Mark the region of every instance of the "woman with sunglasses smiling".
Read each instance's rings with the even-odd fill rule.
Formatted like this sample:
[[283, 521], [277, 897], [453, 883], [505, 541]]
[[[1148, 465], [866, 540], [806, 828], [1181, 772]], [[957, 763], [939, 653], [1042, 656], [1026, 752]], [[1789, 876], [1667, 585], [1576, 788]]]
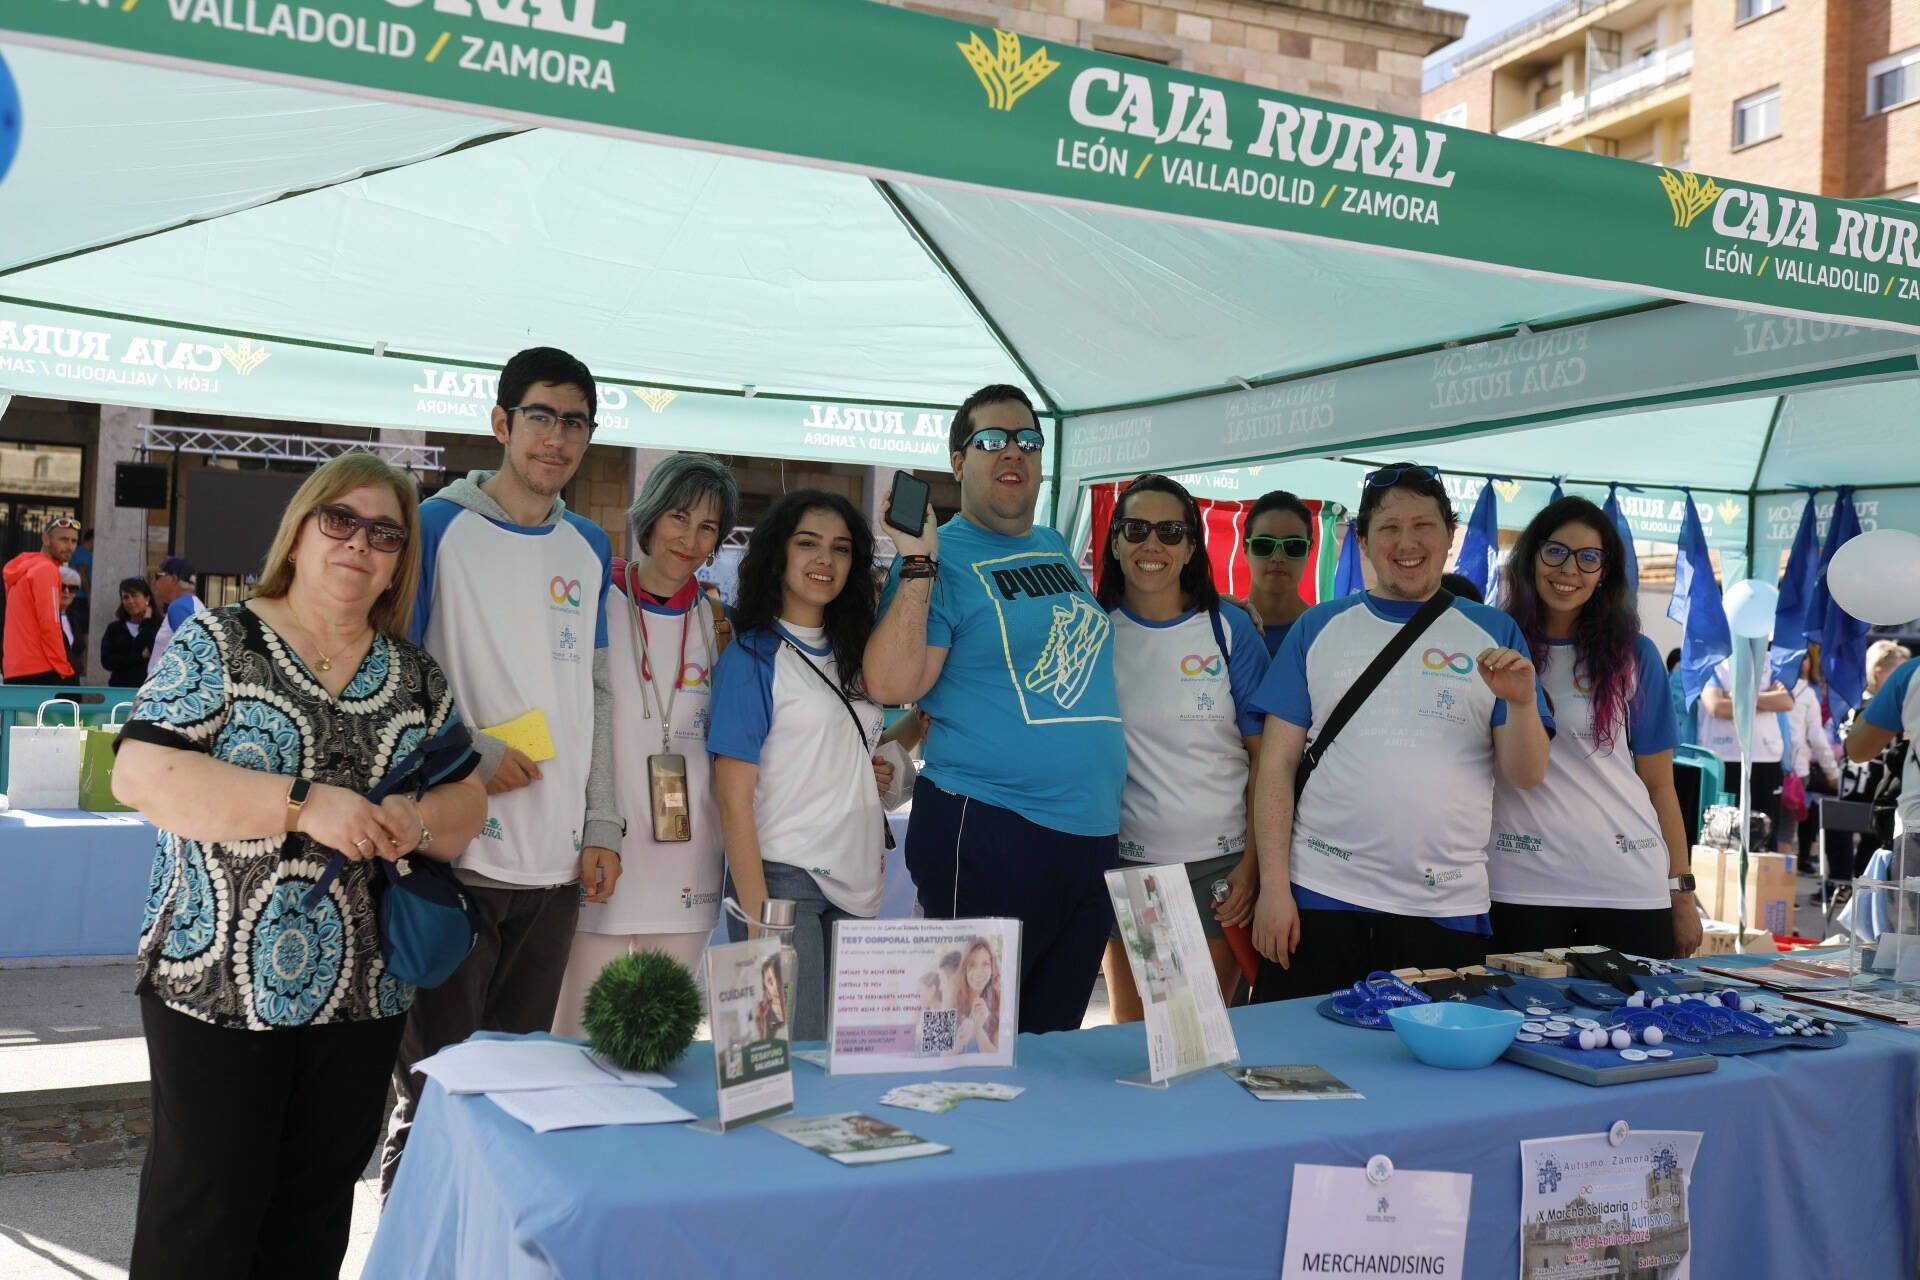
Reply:
[[[1120, 815], [1119, 848], [1123, 864], [1184, 866], [1223, 996], [1230, 1004], [1238, 968], [1222, 928], [1250, 921], [1258, 882], [1258, 864], [1249, 822], [1249, 790], [1265, 719], [1249, 705], [1268, 669], [1268, 653], [1246, 612], [1219, 599], [1201, 530], [1199, 506], [1179, 483], [1161, 474], [1138, 477], [1119, 497], [1102, 555], [1097, 597], [1113, 622], [1115, 678], [1128, 758]], [[1103, 966], [1116, 1022], [1139, 1021], [1144, 1012], [1117, 932], [1109, 940]], [[1231, 886], [1227, 900], [1215, 907], [1211, 887], [1222, 878]]]
[[1488, 859], [1495, 951], [1532, 950], [1545, 946], [1601, 945], [1648, 958], [1687, 957], [1703, 936], [1689, 875], [1689, 850], [1671, 769], [1675, 730], [1664, 666], [1656, 645], [1641, 633], [1635, 598], [1625, 579], [1623, 544], [1610, 518], [1585, 497], [1569, 496], [1550, 504], [1531, 521], [1514, 545], [1501, 579], [1502, 607], [1520, 627], [1533, 653], [1559, 729], [1542, 783], [1524, 792], [1496, 779]]
[[1252, 579], [1248, 597], [1264, 628], [1263, 637], [1268, 656], [1275, 654], [1293, 623], [1310, 606], [1300, 593], [1300, 576], [1313, 545], [1314, 517], [1302, 501], [1289, 491], [1277, 490], [1261, 495], [1247, 515], [1244, 539]]

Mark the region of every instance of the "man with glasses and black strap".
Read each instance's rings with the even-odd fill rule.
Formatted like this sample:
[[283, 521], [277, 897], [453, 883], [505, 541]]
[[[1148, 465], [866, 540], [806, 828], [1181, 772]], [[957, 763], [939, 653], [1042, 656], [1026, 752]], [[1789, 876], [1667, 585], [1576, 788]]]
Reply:
[[1026, 393], [998, 384], [978, 390], [957, 410], [950, 428], [951, 466], [961, 485], [962, 512], [934, 531], [930, 517], [919, 536], [893, 530], [899, 555], [888, 580], [879, 623], [864, 653], [867, 693], [888, 704], [915, 701], [932, 717], [905, 852], [924, 911], [933, 918], [1014, 917], [1022, 921], [1019, 1030], [1040, 1032], [1080, 1027], [1112, 920], [1103, 872], [1118, 864], [1117, 832], [1126, 758], [1112, 667], [1111, 624], [1078, 570], [1064, 537], [1035, 521], [1044, 440]]
[[190, 617], [207, 607], [196, 592], [196, 573], [193, 565], [184, 557], [170, 556], [162, 560], [153, 576], [151, 585], [156, 607], [162, 611], [162, 622], [153, 644], [147, 667], [149, 677], [156, 672], [176, 630]]
[[1371, 589], [1310, 608], [1293, 624], [1252, 704], [1268, 716], [1255, 791], [1255, 826], [1262, 881], [1254, 919], [1254, 943], [1265, 958], [1254, 995], [1258, 1001], [1327, 994], [1380, 969], [1454, 967], [1483, 960], [1491, 927], [1486, 858], [1495, 772], [1522, 790], [1538, 784], [1546, 772], [1552, 722], [1522, 635], [1506, 613], [1443, 593], [1440, 584], [1457, 519], [1435, 468], [1401, 463], [1367, 475], [1355, 527], [1374, 579]]
[[63, 598], [62, 571], [67, 568], [77, 546], [81, 528], [72, 518], [58, 517], [49, 522], [42, 531], [42, 549], [14, 556], [0, 573], [6, 604], [4, 634], [0, 636], [0, 672], [7, 683], [22, 685], [67, 686], [75, 683], [67, 636], [61, 625], [64, 607], [72, 597]]
[[[482, 761], [477, 772], [490, 795], [488, 822], [453, 865], [485, 920], [474, 950], [447, 983], [417, 993], [394, 1072], [398, 1098], [382, 1159], [383, 1193], [397, 1170], [422, 1081], [411, 1065], [481, 1029], [542, 1033], [552, 1025], [582, 903], [608, 900], [622, 871], [617, 852], [625, 832], [613, 784], [606, 601], [613, 574], [611, 540], [597, 524], [569, 510], [559, 496], [586, 456], [596, 412], [596, 382], [586, 366], [563, 350], [542, 347], [515, 354], [500, 374], [491, 428], [504, 449], [500, 471], [475, 471], [421, 504], [422, 562], [411, 637], [440, 661]], [[542, 760], [486, 731], [537, 715], [551, 743], [552, 757]]]

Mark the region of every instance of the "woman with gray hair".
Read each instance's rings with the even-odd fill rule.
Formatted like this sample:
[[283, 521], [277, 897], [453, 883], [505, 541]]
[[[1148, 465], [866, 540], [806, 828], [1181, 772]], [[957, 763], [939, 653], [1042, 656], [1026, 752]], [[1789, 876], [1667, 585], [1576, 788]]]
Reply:
[[707, 744], [712, 667], [732, 636], [724, 609], [704, 596], [694, 573], [710, 562], [738, 514], [738, 488], [727, 466], [708, 455], [681, 453], [664, 459], [651, 470], [627, 516], [636, 556], [631, 562], [615, 558], [608, 610], [608, 654], [613, 693], [612, 734], [616, 796], [627, 827], [620, 853], [624, 872], [608, 902], [583, 904], [555, 1018], [556, 1034], [578, 1036], [586, 993], [607, 962], [630, 950], [658, 950], [695, 966], [719, 917], [723, 854]]

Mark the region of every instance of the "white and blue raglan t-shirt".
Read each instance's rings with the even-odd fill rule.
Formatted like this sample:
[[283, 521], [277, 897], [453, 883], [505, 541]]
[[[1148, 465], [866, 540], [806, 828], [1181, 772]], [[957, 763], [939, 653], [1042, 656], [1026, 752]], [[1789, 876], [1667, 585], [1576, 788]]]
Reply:
[[[1467, 929], [1490, 909], [1486, 865], [1495, 770], [1492, 730], [1506, 721], [1507, 708], [1478, 675], [1475, 658], [1491, 645], [1528, 652], [1514, 621], [1497, 609], [1458, 598], [1415, 642], [1348, 722], [1313, 774], [1293, 817], [1290, 872], [1301, 905], [1351, 907], [1426, 918]], [[1308, 729], [1308, 744], [1344, 695], [1421, 603], [1378, 599], [1369, 593], [1357, 593], [1310, 609], [1295, 622], [1254, 699], [1254, 709]], [[1538, 708], [1551, 733], [1553, 720], [1537, 687]]]
[[1648, 790], [1636, 772], [1635, 758], [1672, 750], [1676, 739], [1664, 662], [1655, 644], [1642, 634], [1635, 643], [1633, 678], [1622, 724], [1617, 718], [1610, 748], [1597, 743], [1591, 680], [1569, 641], [1549, 641], [1540, 682], [1554, 709], [1557, 731], [1544, 781], [1530, 790], [1519, 790], [1496, 776], [1488, 872], [1493, 900], [1516, 904], [1652, 910], [1669, 908], [1669, 854]]
[[411, 637], [434, 656], [446, 672], [463, 718], [476, 731], [513, 720], [536, 708], [543, 712], [557, 755], [539, 764], [541, 780], [489, 798], [487, 822], [454, 865], [505, 885], [550, 886], [577, 879], [594, 724], [593, 656], [607, 645], [606, 602], [611, 579], [611, 543], [601, 527], [570, 511], [546, 526], [521, 526], [490, 518], [445, 497], [434, 497], [419, 507], [423, 558]]
[[[1104, 837], [1117, 833], [1127, 753], [1115, 691], [1110, 619], [1087, 586], [1062, 535], [1041, 525], [1018, 537], [1002, 535], [956, 515], [940, 526], [939, 567], [929, 606], [925, 643], [948, 651], [938, 681], [917, 703], [936, 724], [923, 749], [923, 777], [947, 791], [1010, 810], [1045, 828], [1077, 836]], [[880, 608], [884, 614], [899, 586], [899, 561], [894, 562]]]
[[[1719, 755], [1723, 761], [1737, 763], [1741, 754], [1736, 723], [1732, 717], [1722, 718], [1711, 715], [1703, 698], [1697, 704], [1698, 743]], [[1755, 763], [1781, 763], [1785, 754], [1785, 739], [1782, 732], [1779, 713], [1755, 710], [1752, 719], [1750, 758]], [[1723, 660], [1715, 666], [1710, 676], [1710, 684], [1731, 696], [1735, 686], [1729, 661]], [[1766, 691], [1770, 676], [1756, 683], [1756, 694]]]
[[[1915, 679], [1916, 670], [1920, 670], [1920, 658], [1911, 658], [1898, 666], [1877, 692], [1862, 714], [1866, 722], [1897, 734], [1920, 735], [1920, 680]], [[1896, 810], [1901, 832], [1909, 834], [1920, 832], [1920, 751], [1909, 748], [1903, 771], [1901, 789]]]
[[1265, 717], [1252, 709], [1252, 700], [1270, 664], [1266, 648], [1246, 612], [1223, 602], [1216, 611], [1190, 610], [1170, 621], [1147, 621], [1119, 605], [1108, 613], [1113, 625], [1114, 674], [1127, 751], [1127, 770], [1121, 805], [1119, 854], [1125, 861], [1151, 863], [1183, 863], [1245, 852], [1247, 827], [1246, 796], [1249, 760], [1244, 738], [1262, 733]]
[[855, 916], [873, 917], [880, 907], [884, 868], [884, 816], [871, 763], [882, 729], [883, 708], [862, 695], [851, 698], [860, 731], [836, 690], [839, 681], [824, 630], [777, 622], [774, 627], [741, 633], [716, 662], [708, 749], [714, 754], [755, 764], [754, 819], [762, 859], [806, 869], [831, 903]]

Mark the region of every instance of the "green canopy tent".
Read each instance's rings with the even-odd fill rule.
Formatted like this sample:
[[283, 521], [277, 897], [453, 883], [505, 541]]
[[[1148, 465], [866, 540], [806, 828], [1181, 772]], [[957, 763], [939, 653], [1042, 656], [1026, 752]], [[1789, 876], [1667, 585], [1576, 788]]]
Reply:
[[[947, 411], [974, 385], [1021, 382], [1059, 424], [1050, 458], [1059, 523], [1073, 521], [1084, 485], [1140, 472], [1269, 465], [1294, 488], [1341, 497], [1366, 461], [1412, 452], [1467, 474], [1546, 478], [1693, 486], [1723, 551], [1764, 550], [1793, 484], [1872, 480], [1892, 514], [1920, 471], [1920, 451], [1901, 447], [1920, 335], [1920, 227], [1909, 208], [1806, 197], [1398, 119], [853, 0], [719, 0], [595, 7], [593, 0], [337, 0], [298, 6], [259, 0], [25, 0], [0, 12], [26, 110], [22, 155], [0, 190], [0, 388], [161, 408], [415, 429], [483, 430], [491, 367], [530, 340], [568, 345], [607, 377], [606, 442], [941, 467]], [[1647, 490], [1635, 528], [1659, 537], [1678, 493]]]

